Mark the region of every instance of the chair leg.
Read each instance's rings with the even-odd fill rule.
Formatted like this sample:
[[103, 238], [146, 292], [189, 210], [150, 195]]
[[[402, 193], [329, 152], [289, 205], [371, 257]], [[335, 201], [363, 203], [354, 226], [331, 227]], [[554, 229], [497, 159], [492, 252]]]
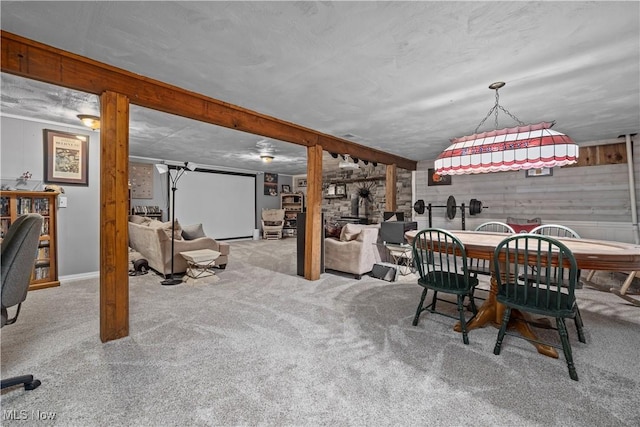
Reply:
[[33, 375], [24, 375], [1, 380], [0, 389], [4, 389], [18, 385], [24, 385], [25, 390], [33, 390], [40, 386], [41, 382], [33, 377]]
[[474, 295], [475, 291], [475, 288], [472, 288], [468, 296], [470, 301], [469, 306], [474, 316], [477, 314], [477, 308], [475, 304], [475, 299]]
[[464, 304], [463, 304], [465, 296], [463, 295], [457, 295], [457, 302], [460, 320], [460, 322], [463, 338], [463, 343], [466, 345], [470, 344], [469, 343], [468, 335], [467, 331], [465, 318], [464, 313]]
[[573, 360], [572, 356], [572, 352], [564, 319], [565, 318], [556, 318], [557, 328], [560, 336], [567, 365], [571, 379], [578, 381], [578, 377]]
[[504, 338], [509, 320], [511, 312], [511, 307], [505, 307], [502, 323], [499, 332], [498, 337], [494, 349], [494, 355], [499, 355], [500, 354], [502, 342]]
[[423, 311], [423, 304], [428, 290], [429, 289], [425, 288], [424, 289], [421, 296], [420, 302], [417, 309], [416, 314], [413, 321], [413, 326], [417, 326], [421, 312]]
[[586, 343], [586, 339], [584, 333], [583, 323], [579, 309], [577, 305], [576, 304], [575, 311], [576, 311], [574, 319], [578, 335], [579, 341], [583, 343]]
[[430, 306], [430, 310], [433, 314], [434, 313], [436, 309], [437, 295], [437, 291], [434, 291], [433, 294], [432, 301]]

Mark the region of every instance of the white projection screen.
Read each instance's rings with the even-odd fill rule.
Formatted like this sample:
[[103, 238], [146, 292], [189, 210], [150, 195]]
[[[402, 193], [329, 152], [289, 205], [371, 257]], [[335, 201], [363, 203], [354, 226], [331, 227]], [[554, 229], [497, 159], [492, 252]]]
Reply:
[[181, 225], [188, 225], [202, 223], [206, 236], [218, 239], [251, 238], [255, 227], [256, 203], [256, 186], [255, 175], [245, 174], [195, 170], [186, 172], [177, 182], [175, 217]]

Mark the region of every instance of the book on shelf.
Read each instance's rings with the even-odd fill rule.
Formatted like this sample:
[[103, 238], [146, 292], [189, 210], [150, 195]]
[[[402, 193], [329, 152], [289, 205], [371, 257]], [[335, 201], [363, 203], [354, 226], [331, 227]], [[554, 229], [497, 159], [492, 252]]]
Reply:
[[9, 198], [7, 197], [2, 197], [0, 200], [0, 215], [3, 216], [8, 216], [10, 215], [9, 204]]
[[137, 215], [158, 215], [162, 213], [162, 211], [159, 206], [147, 206], [137, 205], [132, 207], [132, 214]]
[[32, 200], [33, 199], [29, 198], [20, 197], [18, 200], [17, 207], [17, 211], [18, 215], [20, 215], [27, 214], [32, 212]]
[[37, 266], [34, 270], [34, 280], [40, 280], [49, 278], [50, 270], [50, 268], [47, 263], [47, 266], [41, 266], [43, 267]]
[[8, 231], [10, 224], [10, 219], [3, 219], [1, 220], [0, 229], [0, 237], [3, 238], [5, 238], [4, 237]]
[[39, 214], [43, 216], [48, 216], [49, 214], [49, 199], [45, 198], [37, 198], [35, 199], [34, 200], [34, 212]]

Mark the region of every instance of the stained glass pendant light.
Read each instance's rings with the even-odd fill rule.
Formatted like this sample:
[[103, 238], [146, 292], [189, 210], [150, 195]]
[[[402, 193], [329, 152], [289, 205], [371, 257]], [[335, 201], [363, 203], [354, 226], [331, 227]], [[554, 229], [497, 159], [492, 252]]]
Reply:
[[[564, 134], [550, 129], [556, 122], [544, 122], [526, 125], [499, 104], [499, 98], [498, 89], [504, 86], [504, 82], [491, 83], [489, 88], [496, 91], [496, 103], [476, 128], [473, 135], [465, 136], [451, 140], [452, 144], [442, 153], [437, 158], [434, 165], [435, 173], [439, 175], [455, 175], [546, 168], [576, 163], [579, 155], [579, 150], [577, 145], [571, 138]], [[499, 108], [517, 122], [519, 126], [508, 128], [498, 129], [498, 112]], [[496, 130], [478, 133], [478, 130], [492, 113], [495, 114], [495, 124]]]

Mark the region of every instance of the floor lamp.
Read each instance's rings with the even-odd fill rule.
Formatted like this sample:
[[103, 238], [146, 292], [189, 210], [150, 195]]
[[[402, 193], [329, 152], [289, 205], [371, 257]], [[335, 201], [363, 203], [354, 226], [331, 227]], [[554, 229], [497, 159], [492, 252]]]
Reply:
[[194, 171], [198, 166], [192, 162], [185, 162], [184, 166], [173, 169], [174, 173], [171, 172], [168, 165], [163, 163], [154, 165], [156, 168], [160, 175], [167, 173], [171, 184], [171, 195], [172, 199], [171, 216], [171, 272], [170, 277], [160, 282], [163, 285], [176, 285], [182, 283], [182, 278], [174, 278], [174, 260], [175, 256], [174, 252], [175, 240], [175, 194], [177, 190], [177, 181], [185, 174], [187, 170]]

